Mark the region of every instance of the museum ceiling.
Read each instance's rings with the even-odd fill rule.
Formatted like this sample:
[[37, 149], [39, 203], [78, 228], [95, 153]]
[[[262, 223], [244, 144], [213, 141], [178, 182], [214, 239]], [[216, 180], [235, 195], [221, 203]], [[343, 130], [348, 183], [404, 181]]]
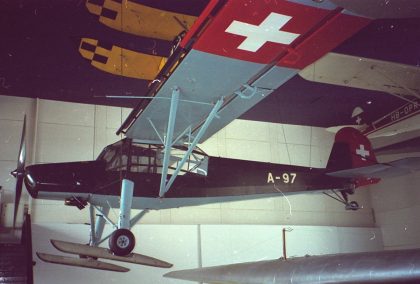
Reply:
[[[74, 102], [131, 107], [136, 105], [137, 99], [121, 98], [109, 98], [109, 96], [141, 96], [147, 91], [149, 81], [127, 76], [120, 76], [95, 68], [90, 60], [86, 59], [80, 51], [81, 43], [84, 39], [93, 39], [104, 47], [115, 45], [131, 51], [158, 56], [168, 56], [171, 45], [170, 41], [137, 36], [131, 33], [116, 30], [99, 21], [100, 17], [88, 9], [87, 1], [79, 0], [56, 1], [50, 0], [18, 1], [14, 0], [3, 0], [0, 5], [0, 95], [28, 97]], [[352, 124], [351, 114], [355, 107], [363, 107], [371, 120], [378, 118], [407, 102], [383, 92], [312, 82], [297, 75], [246, 113], [240, 118], [254, 120], [327, 127], [342, 124]], [[389, 19], [375, 20], [365, 28], [335, 49], [335, 53], [387, 61], [416, 67], [420, 67], [420, 20], [410, 19]], [[202, 0], [154, 1], [129, 0], [130, 5], [143, 4], [159, 9], [196, 16], [205, 6], [207, 1]], [[90, 4], [100, 4], [106, 0], [89, 0]]]

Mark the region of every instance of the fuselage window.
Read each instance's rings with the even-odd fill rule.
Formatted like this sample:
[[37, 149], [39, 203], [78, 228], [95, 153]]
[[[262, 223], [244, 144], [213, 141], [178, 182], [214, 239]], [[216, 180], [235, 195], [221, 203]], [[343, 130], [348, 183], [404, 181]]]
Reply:
[[140, 148], [136, 149], [136, 154], [131, 155], [131, 170], [132, 172], [145, 173], [156, 173], [155, 152], [148, 149], [138, 149]]

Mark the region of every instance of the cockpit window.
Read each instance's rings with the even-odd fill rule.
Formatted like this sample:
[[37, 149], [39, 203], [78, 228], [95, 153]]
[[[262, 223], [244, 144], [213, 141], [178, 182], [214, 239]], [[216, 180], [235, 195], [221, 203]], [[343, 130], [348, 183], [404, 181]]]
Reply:
[[[105, 169], [108, 171], [129, 171], [133, 173], [162, 173], [163, 153], [163, 146], [161, 145], [146, 144], [134, 143], [127, 139], [122, 140], [106, 147], [99, 156], [97, 160], [103, 160], [106, 164]], [[203, 153], [197, 152], [193, 152], [182, 167], [179, 174], [192, 173], [203, 175], [207, 175], [207, 165], [208, 157]], [[182, 158], [185, 153], [185, 149], [173, 149], [169, 159], [168, 170], [168, 174], [172, 174], [178, 166]]]
[[107, 163], [111, 162], [111, 161], [114, 157], [116, 153], [115, 149], [110, 147], [107, 147], [110, 149], [106, 149], [106, 150], [103, 155], [102, 159], [106, 161]]
[[122, 140], [105, 148], [101, 154], [98, 158], [98, 159], [103, 160], [106, 162], [105, 170], [110, 171], [120, 171], [127, 170], [128, 156], [128, 151], [124, 148], [126, 148], [126, 143]]

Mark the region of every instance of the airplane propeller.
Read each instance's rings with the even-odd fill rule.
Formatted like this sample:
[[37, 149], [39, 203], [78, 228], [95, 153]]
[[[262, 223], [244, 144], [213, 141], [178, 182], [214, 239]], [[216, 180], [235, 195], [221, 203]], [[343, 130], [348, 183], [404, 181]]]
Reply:
[[15, 197], [14, 208], [13, 227], [15, 227], [18, 210], [22, 191], [24, 175], [25, 171], [26, 149], [25, 137], [26, 131], [26, 114], [23, 122], [23, 126], [21, 138], [20, 148], [18, 157], [17, 168], [13, 171], [10, 173], [16, 178]]

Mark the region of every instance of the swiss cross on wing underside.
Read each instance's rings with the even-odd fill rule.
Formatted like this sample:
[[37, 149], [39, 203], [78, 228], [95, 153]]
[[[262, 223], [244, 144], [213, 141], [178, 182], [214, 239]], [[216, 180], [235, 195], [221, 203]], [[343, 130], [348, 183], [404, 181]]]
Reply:
[[281, 53], [289, 49], [290, 46], [296, 39], [305, 34], [321, 21], [330, 11], [307, 6], [287, 1], [278, 0], [269, 2], [265, 1], [228, 1], [224, 7], [199, 38], [193, 48], [198, 50], [223, 56], [265, 64], [272, 62]]
[[245, 40], [236, 48], [253, 52], [258, 51], [265, 43], [270, 42], [288, 45], [292, 43], [300, 34], [282, 31], [281, 29], [292, 17], [285, 15], [272, 12], [264, 20], [259, 26], [234, 20], [225, 31], [229, 33], [244, 36]]

